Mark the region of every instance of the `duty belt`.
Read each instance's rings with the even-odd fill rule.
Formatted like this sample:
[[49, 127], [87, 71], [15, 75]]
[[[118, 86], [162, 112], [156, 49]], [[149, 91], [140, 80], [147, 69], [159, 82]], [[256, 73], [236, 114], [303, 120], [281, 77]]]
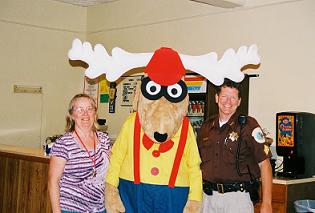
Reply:
[[220, 193], [234, 192], [239, 191], [243, 192], [244, 191], [249, 191], [247, 190], [251, 187], [251, 183], [249, 182], [245, 182], [227, 183], [214, 183], [206, 181], [203, 181], [203, 185], [204, 191], [208, 189], [212, 190], [217, 191]]

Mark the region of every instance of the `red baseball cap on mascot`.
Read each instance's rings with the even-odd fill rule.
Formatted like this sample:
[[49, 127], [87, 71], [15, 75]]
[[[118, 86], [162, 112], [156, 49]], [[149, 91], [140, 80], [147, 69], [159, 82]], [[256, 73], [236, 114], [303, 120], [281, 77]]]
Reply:
[[144, 72], [148, 74], [149, 78], [155, 82], [163, 86], [167, 86], [172, 85], [180, 81], [183, 76], [185, 75], [186, 71], [180, 58], [178, 53], [172, 49], [170, 48], [163, 47], [155, 51], [151, 59], [148, 64], [145, 68]]

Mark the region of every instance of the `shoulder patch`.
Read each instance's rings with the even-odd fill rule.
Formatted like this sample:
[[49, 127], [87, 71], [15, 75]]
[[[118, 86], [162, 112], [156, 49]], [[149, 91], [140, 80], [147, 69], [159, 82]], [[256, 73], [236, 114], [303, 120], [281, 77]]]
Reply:
[[264, 143], [265, 142], [265, 138], [262, 131], [260, 127], [256, 127], [252, 132], [252, 135], [256, 141], [256, 142], [260, 143]]
[[267, 156], [270, 150], [269, 146], [268, 145], [264, 145], [264, 151]]

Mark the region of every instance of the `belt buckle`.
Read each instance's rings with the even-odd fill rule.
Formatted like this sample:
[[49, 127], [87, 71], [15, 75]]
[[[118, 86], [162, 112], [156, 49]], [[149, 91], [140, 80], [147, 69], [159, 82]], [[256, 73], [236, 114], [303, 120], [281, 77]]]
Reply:
[[224, 185], [222, 184], [215, 184], [217, 185], [217, 189], [219, 193], [223, 194], [224, 192]]

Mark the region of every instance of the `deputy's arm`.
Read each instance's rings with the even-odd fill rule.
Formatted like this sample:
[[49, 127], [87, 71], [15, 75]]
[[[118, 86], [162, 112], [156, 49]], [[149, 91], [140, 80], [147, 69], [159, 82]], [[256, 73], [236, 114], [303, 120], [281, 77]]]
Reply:
[[260, 212], [263, 213], [272, 213], [272, 204], [271, 206], [272, 200], [272, 169], [270, 163], [269, 158], [268, 158], [261, 162], [260, 167], [261, 174], [262, 188], [262, 200]]

